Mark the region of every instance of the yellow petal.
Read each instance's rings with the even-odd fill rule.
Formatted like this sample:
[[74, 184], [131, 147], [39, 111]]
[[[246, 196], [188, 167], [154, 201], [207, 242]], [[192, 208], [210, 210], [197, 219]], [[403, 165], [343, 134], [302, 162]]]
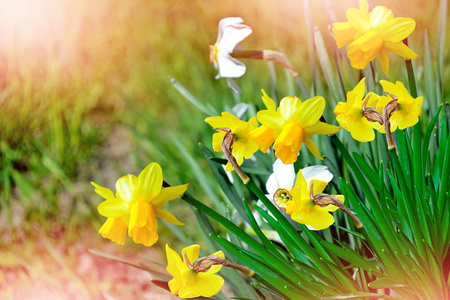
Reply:
[[337, 122], [346, 130], [349, 132], [350, 132], [350, 128], [351, 120], [347, 114], [341, 114], [336, 117]]
[[262, 99], [266, 107], [269, 111], [276, 111], [276, 106], [274, 101], [268, 96], [264, 90], [261, 90], [263, 94]]
[[380, 97], [376, 94], [372, 92], [369, 92], [363, 101], [364, 103], [369, 97], [369, 99], [366, 106], [367, 108], [370, 107], [375, 108], [377, 104]]
[[243, 122], [238, 118], [230, 113], [225, 111], [226, 112], [222, 112], [221, 116], [209, 117], [204, 120], [213, 127], [227, 127], [231, 129], [233, 131], [236, 127], [236, 123]]
[[[297, 176], [293, 189], [295, 190], [299, 189], [303, 190], [308, 189], [306, 181], [304, 176], [300, 170], [297, 174]], [[293, 197], [296, 198], [298, 197]]]
[[121, 199], [117, 199], [114, 198], [106, 200], [98, 205], [98, 211], [100, 215], [107, 217], [117, 218], [130, 213], [130, 209], [128, 204], [124, 201]]
[[302, 103], [300, 99], [296, 97], [292, 96], [288, 96], [283, 98], [280, 103], [279, 110], [284, 121], [285, 122], [292, 120], [290, 119], [295, 119], [297, 115], [301, 110], [302, 107]]
[[380, 33], [382, 37], [385, 42], [401, 42], [406, 38], [414, 31], [415, 27], [415, 21], [411, 18], [407, 18], [399, 17], [393, 19], [389, 24], [389, 26], [385, 27]]
[[[310, 137], [306, 136], [305, 137], [303, 140], [303, 142], [307, 147], [308, 149], [313, 155], [321, 160], [323, 160], [323, 158], [320, 154], [316, 144], [315, 143]], [[329, 126], [334, 126], [332, 125], [331, 125]]]
[[367, 14], [369, 10], [369, 5], [367, 0], [359, 0], [359, 4], [360, 10], [363, 14]]
[[[308, 188], [309, 191], [310, 190], [312, 183], [313, 189], [313, 194], [314, 196], [318, 194], [322, 193], [328, 184], [327, 182], [320, 180], [316, 179], [312, 179]], [[308, 194], [309, 192], [308, 190]]]
[[366, 14], [366, 13], [362, 11], [355, 8], [349, 8], [346, 13], [347, 17], [347, 18], [350, 23], [355, 29], [359, 31], [366, 32], [369, 28], [369, 18]]
[[[246, 150], [244, 145], [243, 143], [235, 142], [232, 147], [232, 154], [236, 161], [239, 166], [242, 165], [242, 164], [244, 160], [244, 155], [246, 154]], [[256, 148], [255, 152], [258, 150], [257, 147]], [[255, 145], [256, 147], [256, 144]]]
[[351, 134], [354, 139], [359, 141], [362, 142], [366, 142], [374, 140], [375, 136], [375, 134], [371, 125], [370, 125], [368, 120], [363, 116], [361, 116], [361, 117], [354, 121], [351, 126], [350, 131]]
[[390, 43], [392, 42], [385, 42], [384, 45], [384, 50], [387, 52], [393, 52], [405, 58], [410, 59], [415, 59], [419, 57], [419, 56], [410, 49], [402, 42]]
[[[168, 262], [168, 266], [176, 265], [180, 265], [182, 264], [182, 260], [178, 254], [166, 244], [165, 247], [167, 260]], [[173, 275], [169, 270], [168, 269], [169, 273], [170, 273]]]
[[95, 187], [95, 191], [97, 194], [105, 199], [108, 199], [115, 198], [113, 192], [107, 188], [100, 186], [97, 184], [93, 182], [90, 183]]
[[340, 22], [336, 23], [333, 23], [333, 25], [332, 30], [335, 36], [336, 43], [338, 48], [341, 48], [352, 42], [353, 42], [355, 36], [356, 30], [351, 24], [350, 22]]
[[334, 113], [337, 115], [344, 114], [346, 111], [346, 103], [344, 102], [338, 102], [334, 110]]
[[166, 221], [167, 222], [172, 224], [181, 226], [185, 224], [183, 223], [176, 218], [172, 213], [166, 210], [162, 209], [156, 209], [155, 211], [156, 217], [158, 217]]
[[284, 121], [282, 116], [280, 112], [274, 111], [262, 110], [264, 111], [259, 111], [257, 114], [257, 118], [260, 123], [268, 128], [277, 129], [281, 128], [284, 124]]
[[129, 174], [124, 176], [123, 176], [116, 181], [116, 194], [117, 198], [122, 198], [125, 202], [129, 203], [133, 200], [133, 196], [136, 188], [138, 180], [136, 176]]
[[297, 121], [301, 126], [305, 128], [314, 125], [319, 120], [323, 113], [325, 106], [325, 102], [324, 98], [320, 96], [317, 96], [312, 98], [305, 101], [302, 106], [300, 111], [298, 112]]
[[183, 185], [175, 186], [161, 189], [160, 193], [159, 194], [151, 203], [155, 209], [157, 208], [161, 208], [165, 203], [169, 201], [179, 197], [187, 190], [188, 186], [188, 184]]
[[150, 201], [157, 196], [160, 192], [162, 185], [163, 178], [162, 175], [162, 170], [159, 164], [155, 163], [151, 163], [138, 175], [138, 182], [137, 189], [135, 192], [137, 199], [141, 200]]
[[193, 264], [195, 260], [197, 260], [199, 257], [200, 249], [200, 245], [192, 245], [182, 249], [181, 253], [182, 261], [183, 259], [183, 264], [186, 264], [185, 255], [184, 253], [186, 253], [186, 255], [191, 264]]
[[340, 127], [326, 123], [320, 122], [318, 122], [312, 126], [307, 127], [304, 129], [305, 135], [306, 136], [310, 137], [316, 134], [333, 134], [337, 132], [342, 128]]
[[309, 212], [308, 216], [307, 217], [307, 225], [309, 225], [315, 229], [320, 230], [325, 229], [332, 225], [335, 221], [333, 216], [325, 210], [319, 206], [315, 205]]
[[197, 290], [201, 296], [206, 297], [211, 297], [216, 294], [219, 293], [224, 283], [224, 279], [218, 275], [206, 273], [198, 272], [196, 278], [194, 285], [195, 290]]
[[389, 26], [391, 26], [390, 25], [394, 18], [393, 14], [391, 10], [383, 6], [376, 6], [370, 14], [370, 26], [372, 30], [376, 29], [379, 30], [383, 30]]
[[226, 133], [227, 132], [222, 131], [216, 132], [218, 133], [213, 134], [213, 148], [215, 152], [222, 152], [222, 150], [221, 146]]
[[111, 240], [121, 245], [124, 245], [125, 240], [127, 231], [127, 227], [122, 218], [123, 217], [120, 217], [116, 218], [107, 218], [106, 222], [103, 225], [100, 229], [99, 232], [102, 236], [103, 237]]
[[390, 78], [389, 73], [389, 59], [385, 49], [384, 47], [380, 52], [379, 54], [381, 66], [383, 71], [388, 78]]

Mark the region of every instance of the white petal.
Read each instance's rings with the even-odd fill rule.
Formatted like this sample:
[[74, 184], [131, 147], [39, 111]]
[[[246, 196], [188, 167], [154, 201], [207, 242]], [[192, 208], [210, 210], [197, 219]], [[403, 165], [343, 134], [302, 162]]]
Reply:
[[267, 198], [272, 199], [276, 191], [280, 188], [277, 181], [274, 173], [272, 173], [269, 177], [266, 183], [266, 189], [269, 194], [265, 196], [267, 196]]
[[246, 70], [246, 66], [243, 63], [232, 57], [227, 53], [220, 51], [218, 57], [218, 67], [219, 75], [220, 77], [231, 78], [235, 78], [240, 77], [244, 75]]
[[222, 19], [219, 23], [219, 33], [217, 41], [219, 52], [224, 52], [231, 53], [239, 42], [240, 42], [252, 33], [252, 29], [248, 25], [239, 24], [243, 22], [242, 18], [237, 17], [235, 18], [228, 18]]
[[295, 172], [293, 164], [289, 164], [287, 165], [283, 164], [281, 160], [277, 159], [273, 165], [273, 168], [276, 180], [278, 184], [279, 188], [291, 189], [294, 185], [296, 175]]
[[310, 230], [315, 231], [319, 231], [319, 229], [316, 229], [312, 227], [309, 225], [304, 225]]
[[223, 32], [226, 27], [238, 24], [243, 22], [243, 19], [239, 17], [228, 17], [221, 20], [220, 19], [219, 26], [219, 32], [217, 41], [220, 41], [223, 35]]
[[307, 186], [309, 186], [312, 179], [315, 179], [327, 182], [331, 181], [333, 177], [333, 174], [329, 172], [326, 166], [316, 165], [317, 166], [313, 166], [307, 167], [301, 170], [302, 173], [307, 183]]

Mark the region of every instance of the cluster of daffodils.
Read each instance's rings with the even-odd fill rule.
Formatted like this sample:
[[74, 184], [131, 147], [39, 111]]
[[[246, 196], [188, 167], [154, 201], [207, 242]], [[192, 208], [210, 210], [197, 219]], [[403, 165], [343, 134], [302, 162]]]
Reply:
[[[373, 141], [375, 137], [374, 129], [382, 133], [386, 133], [385, 126], [390, 126], [390, 134], [398, 128], [403, 130], [416, 124], [421, 113], [421, 109], [423, 97], [413, 98], [402, 83], [398, 81], [395, 84], [384, 80], [380, 81], [386, 95], [381, 97], [371, 92], [365, 95], [364, 77], [353, 90], [347, 93], [347, 101], [338, 103], [334, 111], [337, 116], [336, 119], [342, 127], [348, 131], [354, 139], [363, 142]], [[375, 109], [369, 109], [370, 106]]]
[[[321, 95], [303, 101], [296, 96], [288, 96], [281, 99], [278, 106], [262, 89], [262, 100], [265, 108], [259, 111], [246, 122], [226, 111], [219, 116], [210, 116], [204, 120], [217, 131], [212, 138], [213, 151], [224, 152], [228, 162], [224, 168], [228, 171], [236, 171], [246, 185], [251, 179], [239, 168], [258, 151], [273, 153], [277, 159], [273, 165], [273, 173], [267, 180], [267, 198], [293, 222], [301, 224], [312, 230], [324, 230], [336, 221], [331, 213], [339, 209], [350, 217], [358, 229], [363, 225], [344, 204], [345, 200], [343, 195], [329, 195], [324, 192], [333, 176], [325, 166], [310, 166], [295, 172], [294, 166], [303, 145], [318, 159], [323, 159], [316, 144], [311, 137], [315, 135], [335, 135], [342, 128], [331, 123], [337, 123], [351, 134], [352, 138], [360, 142], [374, 141], [376, 131], [386, 135], [389, 149], [396, 147], [392, 134], [395, 130], [410, 127], [416, 124], [421, 113], [422, 97], [413, 98], [401, 82], [379, 81], [386, 94], [381, 96], [372, 92], [366, 93], [364, 77], [354, 89], [348, 92], [346, 101], [338, 103], [334, 110], [337, 120], [327, 120], [323, 117], [326, 101]], [[93, 183], [96, 193], [106, 200], [98, 205], [98, 212], [107, 219], [98, 232], [103, 236], [123, 246], [127, 234], [136, 242], [149, 247], [158, 241], [156, 216], [174, 225], [184, 225], [173, 214], [162, 208], [165, 203], [184, 194], [188, 185], [171, 186], [163, 182], [161, 167], [156, 163], [150, 163], [138, 176], [126, 175], [116, 181], [116, 194], [106, 188]], [[378, 55], [384, 72], [389, 78], [389, 67], [388, 52], [394, 52], [407, 59], [419, 57], [402, 42], [414, 30], [415, 22], [409, 18], [394, 18], [392, 11], [380, 5], [369, 12], [369, 6], [366, 0], [360, 0], [360, 9], [349, 9], [347, 13], [348, 22], [334, 23], [332, 28], [338, 48], [348, 46], [348, 56], [354, 68], [363, 69]], [[199, 260], [200, 245], [185, 247], [179, 255], [166, 244], [166, 252], [168, 264], [166, 270], [174, 278], [166, 283], [171, 293], [182, 298], [211, 297], [219, 292], [224, 284], [224, 279], [216, 274], [224, 266], [234, 268], [252, 277], [253, 271], [225, 259], [222, 250]], [[270, 50], [242, 50], [239, 44], [252, 33], [252, 29], [243, 23], [242, 18], [234, 17], [220, 20], [218, 40], [210, 49], [210, 62], [214, 64], [218, 72], [217, 78], [227, 78], [234, 91], [230, 80], [244, 75], [247, 67], [235, 58], [261, 59], [274, 61], [289, 69], [294, 76], [299, 76], [284, 54]], [[270, 211], [279, 214], [276, 208]]]

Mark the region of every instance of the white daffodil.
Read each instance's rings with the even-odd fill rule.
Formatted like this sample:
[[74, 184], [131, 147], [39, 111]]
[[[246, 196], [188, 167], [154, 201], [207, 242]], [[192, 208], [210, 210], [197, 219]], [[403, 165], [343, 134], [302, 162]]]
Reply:
[[[286, 165], [282, 163], [280, 159], [277, 159], [273, 165], [273, 169], [274, 173], [270, 175], [266, 184], [266, 188], [269, 194], [266, 196], [270, 199], [273, 199], [275, 205], [280, 208], [285, 209], [287, 201], [292, 200], [291, 191], [295, 183], [296, 176], [293, 164]], [[327, 182], [327, 183], [331, 181], [333, 177], [332, 173], [329, 172], [326, 166], [315, 165], [317, 166], [312, 166], [301, 169], [301, 171], [309, 187], [311, 180], [315, 179]]]
[[229, 17], [222, 19], [219, 23], [219, 32], [217, 41], [214, 45], [210, 45], [210, 63], [214, 63], [214, 65], [218, 71], [216, 78], [234, 78], [241, 77], [246, 72], [246, 66], [241, 62], [234, 58], [230, 55], [239, 43], [253, 32], [249, 26], [242, 24], [243, 19], [239, 17]]
[[[269, 177], [266, 183], [267, 197], [273, 200], [274, 204], [278, 207], [283, 214], [290, 222], [294, 227], [298, 228], [298, 223], [291, 219], [291, 216], [285, 213], [286, 205], [287, 201], [293, 200], [291, 189], [294, 187], [296, 176], [293, 164], [284, 165], [279, 158], [277, 159], [273, 165], [273, 172]], [[300, 170], [302, 173], [309, 187], [311, 180], [315, 179], [327, 182], [327, 183], [331, 181], [333, 177], [333, 174], [329, 172], [326, 166], [315, 165], [317, 166], [311, 166]], [[258, 200], [257, 205], [263, 208], [265, 208], [264, 204]], [[308, 225], [305, 225], [311, 230], [316, 230]]]

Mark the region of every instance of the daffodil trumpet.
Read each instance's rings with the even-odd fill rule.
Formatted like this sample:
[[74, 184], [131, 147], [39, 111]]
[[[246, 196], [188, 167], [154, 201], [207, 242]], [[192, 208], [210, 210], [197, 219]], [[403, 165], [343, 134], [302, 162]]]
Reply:
[[216, 127], [213, 129], [217, 130], [226, 132], [226, 133], [222, 141], [221, 147], [227, 159], [230, 164], [240, 177], [244, 183], [245, 184], [247, 184], [250, 180], [250, 178], [243, 172], [235, 158], [232, 154], [232, 147], [236, 139], [235, 135], [232, 132], [230, 128]]
[[183, 252], [186, 262], [188, 268], [198, 273], [201, 272], [208, 272], [212, 266], [216, 265], [220, 265], [226, 267], [230, 267], [235, 269], [251, 277], [256, 273], [254, 271], [244, 266], [237, 264], [226, 259], [225, 258], [212, 255], [196, 260], [193, 265], [192, 265], [187, 256], [186, 252]]
[[298, 77], [299, 73], [292, 65], [289, 60], [284, 53], [278, 51], [272, 50], [236, 50], [232, 52], [231, 51], [230, 55], [235, 58], [257, 59], [261, 60], [272, 61], [281, 65], [289, 70], [294, 77]]
[[350, 210], [346, 205], [335, 196], [331, 195], [322, 195], [314, 196], [313, 191], [313, 186], [314, 182], [312, 180], [311, 184], [310, 193], [310, 198], [314, 201], [315, 205], [317, 205], [321, 207], [326, 207], [330, 205], [332, 205], [336, 206], [350, 218], [358, 229], [363, 228], [363, 226], [361, 222]]

